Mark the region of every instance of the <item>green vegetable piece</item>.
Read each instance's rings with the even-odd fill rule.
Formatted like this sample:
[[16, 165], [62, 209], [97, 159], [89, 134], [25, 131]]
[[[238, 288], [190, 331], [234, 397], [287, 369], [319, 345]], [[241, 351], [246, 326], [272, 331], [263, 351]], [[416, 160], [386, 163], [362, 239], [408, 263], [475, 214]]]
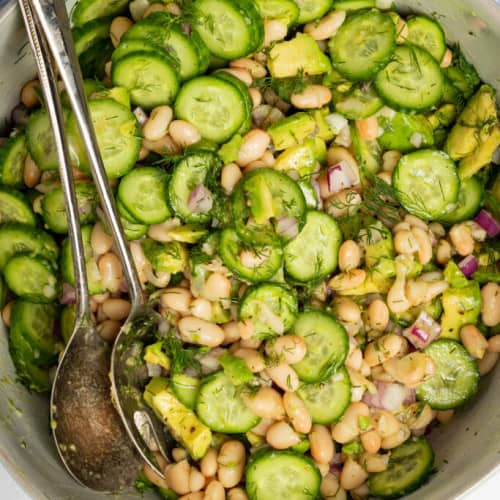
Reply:
[[144, 394], [144, 400], [148, 404], [167, 427], [175, 439], [180, 442], [194, 460], [199, 460], [205, 455], [211, 443], [212, 438], [212, 434], [209, 428], [201, 422], [193, 411], [185, 407], [174, 395], [168, 385], [167, 379], [159, 377], [152, 379], [146, 387]]
[[69, 305], [62, 309], [61, 314], [59, 320], [59, 325], [60, 333], [66, 345], [67, 344], [73, 332], [74, 327], [76, 318], [75, 306]]
[[271, 126], [268, 130], [273, 142], [275, 149], [280, 151], [302, 143], [305, 139], [315, 131], [316, 127], [316, 122], [312, 116], [303, 112], [299, 112], [278, 121]]
[[198, 394], [201, 383], [200, 379], [188, 376], [181, 373], [176, 373], [172, 375], [171, 380], [172, 389], [175, 395], [183, 405], [192, 410], [195, 408]]
[[284, 173], [295, 172], [299, 177], [303, 177], [311, 175], [315, 168], [317, 159], [316, 142], [310, 138], [306, 138], [302, 144], [289, 147], [276, 158], [274, 169]]
[[243, 139], [241, 135], [237, 134], [231, 138], [231, 140], [221, 146], [218, 152], [219, 157], [222, 159], [225, 164], [233, 162], [238, 159], [238, 153], [240, 148], [243, 143]]
[[[326, 108], [317, 109], [310, 112], [315, 120], [317, 127], [317, 131], [313, 140], [318, 139], [324, 142], [322, 143], [331, 141], [335, 135], [333, 131], [328, 123], [325, 118], [330, 112], [329, 108], [325, 107]], [[326, 145], [325, 147], [325, 160], [326, 158]], [[322, 159], [318, 158], [318, 161], [322, 162]]]
[[246, 364], [244, 360], [236, 357], [227, 352], [219, 357], [219, 362], [223, 369], [225, 374], [231, 381], [235, 386], [239, 386], [245, 384], [249, 382], [253, 379], [253, 374]]
[[385, 131], [378, 139], [381, 146], [387, 150], [398, 150], [402, 152], [408, 152], [421, 147], [428, 147], [434, 145], [434, 140], [433, 129], [428, 119], [422, 115], [412, 115], [398, 112], [391, 118], [380, 115], [378, 119], [379, 126]]
[[141, 242], [145, 254], [147, 258], [151, 263], [155, 271], [160, 272], [175, 273], [184, 271], [188, 265], [188, 254], [187, 250], [183, 244], [178, 241], [163, 243], [147, 238]]
[[452, 288], [462, 288], [469, 285], [469, 280], [465, 276], [458, 266], [454, 261], [450, 260], [447, 264], [445, 268], [444, 273], [445, 280], [449, 283]]
[[170, 371], [171, 363], [169, 356], [163, 351], [163, 342], [161, 341], [156, 342], [156, 343], [146, 346], [143, 358], [146, 363], [153, 365], [157, 365], [163, 367], [166, 371]]
[[128, 91], [125, 87], [117, 86], [110, 88], [106, 88], [92, 93], [90, 96], [91, 99], [104, 99], [108, 98], [112, 99], [125, 106], [129, 108], [131, 107], [130, 95]]
[[309, 440], [306, 438], [300, 441], [297, 445], [293, 445], [291, 448], [292, 451], [299, 453], [305, 454], [310, 449], [310, 445]]
[[480, 288], [478, 283], [471, 281], [468, 285], [461, 288], [450, 288], [443, 293], [441, 299], [444, 311], [441, 320], [442, 331], [441, 337], [459, 340], [460, 331], [461, 327], [468, 324], [475, 324], [479, 317], [481, 310], [481, 301]]
[[315, 40], [309, 35], [300, 32], [291, 40], [278, 43], [270, 50], [268, 61], [268, 67], [272, 77], [277, 78], [283, 78], [296, 76], [301, 71], [308, 75], [316, 75], [329, 72], [332, 68], [330, 60], [319, 48]]

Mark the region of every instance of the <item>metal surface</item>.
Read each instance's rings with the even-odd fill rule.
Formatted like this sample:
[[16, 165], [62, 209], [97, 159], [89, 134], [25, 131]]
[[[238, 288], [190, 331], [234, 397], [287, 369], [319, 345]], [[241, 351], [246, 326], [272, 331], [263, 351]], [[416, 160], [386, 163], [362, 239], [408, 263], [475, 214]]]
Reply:
[[[0, 458], [18, 482], [33, 498], [56, 500], [101, 500], [106, 497], [77, 486], [64, 472], [47, 432], [48, 406], [46, 398], [30, 394], [15, 381], [15, 373], [8, 352], [6, 334], [0, 334]], [[454, 500], [471, 491], [485, 476], [500, 473], [500, 367], [482, 381], [479, 395], [465, 408], [459, 411], [450, 424], [434, 431], [431, 437], [436, 453], [436, 472], [427, 484], [408, 498], [412, 500]], [[449, 39], [460, 44], [468, 59], [475, 64], [482, 78], [500, 91], [500, 63], [498, 57], [500, 42], [500, 7], [492, 0], [476, 0], [410, 1], [396, 1], [397, 6], [435, 16], [443, 25]], [[0, 76], [0, 117], [7, 117], [18, 101], [21, 84], [34, 75], [32, 60], [26, 54], [24, 31], [18, 14], [10, 8], [10, 15], [0, 21], [0, 60], [2, 64]], [[140, 496], [132, 492], [120, 494], [120, 500], [137, 500]], [[154, 494], [145, 498], [157, 498]]]

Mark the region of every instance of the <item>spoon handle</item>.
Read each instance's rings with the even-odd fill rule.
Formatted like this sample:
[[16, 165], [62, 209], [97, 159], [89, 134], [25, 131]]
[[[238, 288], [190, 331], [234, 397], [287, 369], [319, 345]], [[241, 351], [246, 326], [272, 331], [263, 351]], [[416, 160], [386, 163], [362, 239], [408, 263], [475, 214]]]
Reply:
[[50, 60], [50, 53], [36, 23], [28, 0], [18, 0], [36, 62], [41, 85], [44, 94], [46, 107], [53, 130], [58, 160], [61, 181], [68, 221], [69, 236], [73, 258], [73, 268], [75, 277], [77, 310], [76, 315], [78, 325], [90, 319], [90, 313], [87, 278], [85, 264], [84, 249], [81, 234], [78, 206], [74, 187], [70, 156], [65, 136], [63, 114], [58, 94], [57, 81]]
[[131, 316], [135, 314], [144, 304], [144, 298], [136, 270], [118, 215], [114, 198], [111, 191], [100, 154], [97, 141], [91, 122], [83, 86], [83, 81], [72, 39], [69, 21], [64, 0], [26, 0], [31, 2], [52, 55], [66, 89], [80, 132], [90, 165], [91, 171], [99, 193], [101, 203], [109, 224], [118, 252], [129, 288], [129, 292], [132, 305]]

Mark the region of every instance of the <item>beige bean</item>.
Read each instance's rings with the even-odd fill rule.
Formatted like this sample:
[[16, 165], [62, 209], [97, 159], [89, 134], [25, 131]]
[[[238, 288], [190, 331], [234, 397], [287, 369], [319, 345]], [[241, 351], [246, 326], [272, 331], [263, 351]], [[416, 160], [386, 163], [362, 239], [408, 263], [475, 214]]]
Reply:
[[394, 380], [410, 387], [414, 387], [422, 382], [426, 374], [427, 366], [427, 357], [425, 354], [418, 352], [413, 352], [401, 358], [392, 358], [383, 363], [384, 370], [395, 379]]
[[420, 403], [415, 403], [415, 418], [411, 419], [408, 426], [409, 426], [410, 430], [417, 430], [426, 428], [430, 424], [434, 418], [434, 413], [430, 406], [426, 404], [422, 407]]
[[300, 382], [297, 374], [294, 369], [284, 362], [280, 362], [278, 365], [269, 367], [266, 370], [267, 375], [271, 378], [274, 383], [283, 390], [293, 392], [297, 390], [300, 384]]
[[459, 255], [463, 256], [467, 256], [473, 253], [474, 247], [474, 240], [471, 233], [471, 230], [466, 224], [462, 223], [460, 224], [456, 224], [450, 229], [449, 234], [450, 239], [455, 249]]
[[254, 333], [254, 326], [252, 321], [248, 319], [248, 320], [239, 321], [238, 324], [238, 329], [240, 336], [242, 340], [251, 340], [252, 337]]
[[262, 100], [263, 100], [262, 94], [259, 89], [253, 87], [249, 89], [249, 93], [252, 100], [253, 105], [253, 109], [254, 109], [262, 104]]
[[429, 235], [427, 230], [424, 230], [418, 227], [413, 227], [411, 231], [417, 243], [418, 247], [418, 254], [419, 262], [424, 265], [431, 261], [433, 254], [432, 243]]
[[361, 205], [362, 201], [361, 195], [354, 189], [345, 189], [327, 197], [325, 201], [325, 207], [327, 212], [335, 218], [351, 215], [356, 213]]
[[382, 455], [375, 453], [370, 453], [368, 452], [363, 455], [360, 462], [363, 466], [367, 472], [372, 473], [381, 472], [387, 469], [389, 461], [389, 454]]
[[481, 296], [482, 300], [481, 313], [482, 321], [486, 326], [493, 327], [500, 323], [500, 287], [497, 283], [490, 282], [481, 288]]
[[171, 107], [166, 105], [156, 107], [152, 110], [150, 115], [143, 127], [142, 130], [144, 138], [150, 141], [158, 141], [168, 133], [170, 123], [171, 123], [173, 115], [173, 111]]
[[359, 321], [361, 317], [361, 310], [357, 303], [352, 299], [348, 297], [339, 297], [334, 300], [334, 304], [336, 315], [339, 320], [343, 322], [350, 323], [355, 323]]
[[429, 225], [429, 230], [433, 233], [436, 238], [442, 238], [446, 235], [446, 231], [442, 224], [441, 224], [437, 222], [431, 222]]
[[335, 450], [334, 449], [334, 445], [328, 427], [324, 426], [325, 425], [314, 424], [309, 435], [311, 455], [314, 461], [320, 463], [328, 463], [333, 459]]
[[198, 130], [197, 130], [195, 126], [183, 120], [174, 120], [170, 122], [168, 129], [169, 134], [173, 141], [181, 147], [184, 148], [200, 141], [202, 137]]
[[411, 433], [409, 429], [405, 424], [401, 424], [400, 428], [397, 432], [382, 439], [381, 447], [387, 450], [392, 449], [398, 446], [404, 442], [410, 437]]
[[401, 336], [393, 334], [387, 334], [368, 344], [364, 353], [364, 359], [367, 364], [372, 367], [383, 363], [397, 355], [406, 343], [406, 340]]
[[368, 477], [368, 473], [355, 461], [349, 456], [344, 463], [342, 470], [340, 474], [340, 483], [343, 489], [347, 490], [351, 490], [361, 486]]
[[448, 48], [447, 48], [443, 57], [440, 63], [440, 67], [442, 68], [446, 68], [450, 66], [452, 62], [453, 56], [453, 55], [452, 51]]
[[339, 250], [339, 268], [342, 272], [349, 271], [356, 268], [360, 266], [361, 262], [361, 258], [362, 254], [361, 249], [355, 241], [351, 240], [345, 240], [342, 244]]
[[165, 11], [176, 16], [180, 16], [182, 14], [182, 10], [180, 6], [177, 3], [173, 2], [169, 2], [165, 4]]
[[219, 272], [214, 272], [209, 276], [204, 285], [200, 293], [201, 296], [206, 299], [212, 301], [216, 301], [229, 298], [230, 297], [231, 291], [231, 283], [229, 279], [223, 274]]
[[243, 139], [243, 142], [238, 152], [238, 158], [236, 163], [241, 166], [246, 166], [262, 157], [270, 144], [271, 139], [268, 133], [260, 129], [254, 129], [246, 134]]
[[498, 361], [499, 357], [499, 353], [493, 352], [487, 352], [483, 357], [483, 358], [478, 361], [479, 372], [481, 376], [488, 374], [495, 366]]
[[128, 18], [123, 16], [119, 16], [114, 18], [109, 28], [111, 41], [114, 47], [116, 48], [125, 32], [132, 26], [133, 22]]
[[312, 419], [302, 399], [292, 392], [286, 392], [283, 396], [283, 404], [287, 415], [295, 431], [304, 434], [306, 434], [310, 432], [312, 425]]
[[113, 240], [112, 236], [106, 233], [101, 223], [97, 222], [94, 226], [92, 230], [91, 237], [91, 246], [93, 253], [97, 256], [102, 255], [110, 251], [113, 244]]
[[231, 488], [237, 485], [242, 479], [244, 471], [246, 456], [245, 448], [241, 442], [236, 440], [232, 440], [224, 443], [219, 450], [217, 476], [220, 483], [226, 488]]
[[204, 500], [225, 500], [225, 489], [219, 481], [214, 480], [209, 483], [205, 490]]
[[239, 166], [235, 163], [227, 163], [223, 168], [221, 174], [221, 184], [227, 194], [231, 194], [233, 192], [234, 188], [239, 181], [243, 175], [241, 171]]
[[39, 184], [41, 176], [41, 172], [37, 165], [29, 153], [26, 157], [24, 164], [23, 177], [24, 182], [27, 187], [32, 188]]
[[201, 491], [204, 487], [206, 481], [204, 475], [195, 467], [191, 467], [189, 477], [189, 488], [191, 492], [197, 492]]
[[243, 83], [248, 87], [252, 86], [253, 80], [251, 73], [247, 69], [243, 68], [230, 67], [228, 68], [224, 68], [219, 70], [230, 74], [239, 80]]
[[367, 311], [367, 321], [370, 327], [374, 330], [380, 331], [384, 331], [389, 323], [390, 315], [389, 310], [387, 306], [383, 300], [379, 299], [374, 299], [370, 304]]
[[400, 423], [395, 416], [391, 413], [385, 410], [376, 410], [373, 416], [373, 423], [376, 430], [382, 439], [382, 440], [397, 433], [400, 429]]
[[436, 411], [436, 418], [441, 424], [445, 424], [449, 422], [453, 417], [454, 413], [454, 410], [444, 410], [442, 411]]
[[368, 453], [373, 454], [378, 452], [381, 446], [381, 438], [376, 430], [370, 430], [361, 434], [361, 442], [364, 448]]
[[256, 79], [265, 77], [267, 73], [265, 66], [251, 58], [241, 58], [239, 59], [235, 59], [230, 62], [230, 67], [233, 68], [245, 69], [251, 74], [252, 78]]
[[101, 277], [102, 284], [105, 289], [113, 293], [119, 291], [123, 277], [123, 272], [119, 258], [113, 253], [107, 252], [98, 259], [98, 267]]
[[351, 350], [345, 362], [346, 367], [350, 369], [355, 371], [359, 371], [362, 365], [363, 361], [363, 356], [362, 351], [358, 348], [354, 348], [356, 349]]
[[281, 336], [266, 343], [265, 351], [267, 355], [273, 358], [283, 359], [286, 363], [291, 364], [298, 363], [305, 357], [307, 349], [304, 339], [299, 336], [290, 334]]
[[190, 473], [190, 466], [187, 460], [182, 461], [174, 464], [168, 465], [165, 469], [165, 477], [168, 484], [171, 489], [178, 494], [182, 495], [190, 493], [189, 479]]
[[192, 316], [187, 316], [180, 319], [177, 326], [183, 341], [199, 345], [204, 345], [210, 347], [218, 347], [224, 340], [224, 332], [218, 325]]
[[340, 487], [339, 479], [336, 475], [329, 471], [322, 479], [320, 488], [320, 492], [323, 498], [328, 498], [335, 497], [339, 491]]
[[308, 23], [304, 26], [304, 32], [308, 34], [316, 40], [326, 40], [333, 36], [341, 25], [344, 23], [346, 16], [346, 12], [341, 10], [337, 11], [332, 11], [328, 14], [316, 22]]
[[12, 307], [14, 303], [14, 301], [10, 301], [3, 307], [2, 312], [2, 318], [4, 323], [6, 327], [10, 327], [10, 322]]
[[247, 407], [258, 416], [264, 418], [268, 418], [278, 420], [283, 418], [285, 414], [282, 398], [279, 392], [270, 387], [261, 387], [255, 396], [249, 395], [244, 396], [244, 400]]
[[154, 471], [149, 465], [145, 463], [143, 466], [143, 471], [146, 478], [157, 487], [168, 489], [169, 487], [167, 481]]
[[174, 448], [172, 451], [172, 456], [175, 462], [179, 462], [187, 458], [187, 453], [185, 449], [181, 448]]
[[473, 325], [466, 325], [461, 328], [460, 333], [460, 339], [462, 343], [471, 356], [477, 359], [481, 359], [483, 358], [488, 347], [488, 341], [477, 327]]
[[395, 150], [386, 151], [383, 155], [383, 164], [382, 169], [387, 172], [392, 173], [402, 155], [400, 151]]
[[124, 299], [118, 298], [109, 298], [102, 304], [102, 308], [104, 313], [109, 319], [121, 321], [126, 319], [129, 314], [131, 309], [131, 305], [130, 301]]
[[444, 265], [448, 263], [452, 256], [452, 248], [448, 241], [444, 239], [440, 239], [438, 243], [436, 251], [436, 259], [439, 264]]
[[489, 352], [500, 353], [500, 335], [494, 335], [488, 339], [488, 350]]
[[178, 500], [203, 500], [204, 498], [204, 492], [200, 491], [196, 491], [198, 492], [193, 492], [186, 495], [184, 495], [180, 497], [178, 497]]
[[394, 234], [395, 236], [398, 232], [403, 231], [409, 231], [411, 230], [411, 226], [408, 222], [402, 221], [398, 223], [392, 228], [393, 235]]
[[26, 108], [31, 109], [39, 105], [40, 101], [38, 92], [41, 92], [40, 83], [38, 79], [34, 79], [26, 82], [23, 86], [21, 92], [20, 99], [22, 103]]
[[142, 147], [148, 151], [152, 151], [158, 154], [162, 154], [170, 156], [179, 154], [181, 151], [180, 147], [173, 139], [169, 134], [167, 134], [157, 141], [148, 141], [147, 139], [143, 139], [142, 143]]
[[240, 348], [233, 352], [233, 355], [244, 360], [247, 366], [253, 373], [257, 373], [263, 371], [266, 367], [264, 358], [260, 352], [254, 349]]
[[222, 327], [225, 336], [224, 340], [224, 344], [232, 344], [240, 339], [240, 335], [237, 321], [230, 321], [232, 322], [225, 323]]
[[329, 88], [322, 85], [311, 84], [307, 86], [305, 89], [298, 93], [292, 94], [290, 98], [291, 103], [298, 109], [314, 109], [323, 107], [330, 102], [332, 98], [332, 94]]
[[283, 40], [286, 36], [288, 32], [288, 28], [286, 24], [278, 20], [266, 19], [264, 22], [264, 47], [268, 47], [275, 41]]
[[413, 254], [419, 250], [418, 243], [415, 236], [411, 230], [400, 230], [395, 234], [394, 241], [394, 247], [397, 253], [402, 254]]
[[119, 332], [121, 327], [121, 323], [120, 321], [108, 319], [102, 322], [97, 326], [97, 330], [102, 339], [110, 343], [114, 341]]
[[407, 214], [404, 218], [404, 221], [408, 223], [412, 228], [414, 227], [418, 227], [424, 230], [428, 230], [428, 224], [423, 220], [411, 214]]
[[189, 290], [183, 288], [177, 287], [173, 287], [165, 290], [160, 296], [160, 301], [161, 307], [171, 309], [182, 314], [188, 314], [190, 305], [192, 300], [192, 296]]
[[218, 454], [216, 449], [210, 448], [200, 462], [200, 469], [203, 475], [208, 478], [215, 476], [218, 467], [217, 458]]
[[330, 279], [328, 283], [329, 287], [339, 292], [346, 292], [363, 284], [366, 278], [366, 271], [363, 269], [354, 269], [347, 272], [339, 274]]
[[301, 440], [300, 436], [297, 434], [289, 424], [283, 421], [275, 423], [271, 425], [266, 434], [266, 441], [274, 448], [279, 450], [283, 450], [299, 444]]
[[246, 492], [243, 488], [231, 488], [227, 493], [227, 499], [230, 500], [248, 500], [248, 496]]
[[269, 428], [275, 423], [275, 420], [268, 418], [261, 418], [260, 422], [254, 427], [251, 430], [252, 433], [260, 437], [265, 437]]
[[200, 297], [195, 299], [190, 303], [189, 308], [190, 313], [194, 316], [203, 320], [210, 321], [212, 317], [212, 306], [211, 302], [206, 299]]
[[377, 177], [382, 180], [387, 184], [390, 185], [392, 185], [392, 175], [388, 172], [381, 172], [377, 174]]
[[355, 121], [356, 128], [360, 136], [367, 141], [371, 141], [376, 139], [378, 135], [379, 131], [378, 120], [376, 116], [371, 116], [364, 119], [359, 119]]
[[352, 402], [342, 418], [341, 421], [334, 425], [331, 433], [334, 440], [339, 443], [344, 444], [352, 441], [360, 434], [359, 417], [370, 417], [370, 411], [367, 405], [362, 402]]

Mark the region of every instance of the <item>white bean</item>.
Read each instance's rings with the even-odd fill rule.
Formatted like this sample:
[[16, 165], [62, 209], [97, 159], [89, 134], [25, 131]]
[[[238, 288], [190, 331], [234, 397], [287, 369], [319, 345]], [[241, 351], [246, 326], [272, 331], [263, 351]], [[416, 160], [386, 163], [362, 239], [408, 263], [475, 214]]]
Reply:
[[265, 369], [265, 361], [262, 355], [257, 350], [253, 349], [244, 348], [240, 348], [233, 352], [234, 356], [244, 360], [248, 368], [254, 373], [260, 372]]
[[170, 487], [169, 486], [166, 480], [156, 473], [149, 465], [145, 463], [143, 467], [143, 471], [146, 478], [157, 487], [168, 489]]
[[185, 449], [181, 448], [174, 448], [172, 451], [172, 456], [175, 462], [179, 462], [186, 459], [187, 457], [187, 453]]
[[348, 457], [343, 466], [342, 470], [340, 474], [340, 483], [343, 489], [348, 490], [352, 490], [362, 485], [368, 477], [368, 473], [355, 461], [350, 457]]
[[449, 235], [450, 239], [458, 254], [462, 256], [467, 256], [473, 253], [474, 247], [474, 240], [472, 236], [470, 228], [466, 224], [463, 223], [459, 224], [455, 224], [450, 230]]
[[20, 99], [22, 103], [26, 108], [30, 109], [35, 107], [40, 104], [39, 96], [38, 92], [40, 91], [40, 83], [38, 79], [34, 79], [26, 82], [23, 86], [21, 92]]
[[112, 343], [115, 339], [119, 332], [121, 327], [121, 322], [115, 320], [111, 320], [109, 319], [102, 322], [97, 326], [97, 330], [102, 339], [107, 342]]
[[253, 87], [249, 89], [250, 98], [251, 97], [252, 98], [253, 108], [254, 109], [262, 104], [262, 94], [258, 88]]
[[243, 445], [240, 441], [232, 440], [224, 443], [220, 449], [218, 459], [218, 465], [217, 475], [218, 479], [224, 488], [231, 488], [237, 485], [241, 481], [244, 472], [246, 452]]
[[297, 374], [294, 369], [284, 362], [278, 363], [278, 365], [266, 368], [266, 372], [275, 384], [283, 390], [293, 392], [297, 390], [300, 384], [300, 382]]
[[264, 21], [264, 47], [269, 47], [272, 43], [272, 42], [281, 40], [285, 38], [288, 32], [288, 28], [286, 24], [278, 20], [268, 19]]
[[174, 140], [173, 141], [181, 147], [186, 147], [196, 143], [202, 139], [201, 135], [195, 126], [183, 120], [173, 120], [170, 124], [168, 129], [170, 137]]
[[231, 283], [229, 279], [223, 274], [219, 272], [214, 272], [209, 276], [204, 285], [200, 293], [201, 296], [206, 299], [212, 301], [218, 301], [222, 299], [226, 299], [230, 297], [231, 291]]
[[432, 245], [430, 237], [428, 231], [418, 227], [413, 227], [411, 231], [417, 243], [418, 247], [418, 254], [419, 262], [424, 265], [431, 261], [433, 254]]
[[165, 290], [160, 296], [160, 303], [162, 307], [171, 309], [182, 314], [188, 314], [190, 305], [192, 300], [192, 296], [189, 290], [182, 288], [178, 287], [174, 287]]
[[341, 292], [346, 292], [363, 284], [366, 278], [366, 271], [363, 269], [354, 269], [347, 272], [339, 274], [335, 276], [328, 282], [328, 286], [334, 290]]
[[245, 69], [250, 73], [252, 77], [256, 79], [265, 77], [267, 73], [265, 66], [258, 62], [252, 59], [248, 58], [241, 58], [239, 59], [235, 59], [230, 62], [230, 67], [235, 68]]
[[368, 308], [367, 315], [367, 321], [370, 327], [374, 330], [380, 331], [384, 331], [389, 323], [390, 315], [389, 310], [387, 306], [383, 300], [379, 299], [374, 299], [370, 304]]
[[103, 255], [99, 258], [98, 265], [102, 284], [105, 289], [113, 293], [119, 292], [123, 277], [123, 273], [120, 261], [118, 257], [114, 253], [108, 252]]
[[178, 325], [177, 324], [182, 340], [185, 342], [208, 346], [209, 347], [218, 347], [224, 340], [224, 332], [218, 325], [192, 316], [188, 316], [179, 320]]
[[110, 251], [113, 244], [113, 240], [112, 236], [106, 233], [101, 223], [97, 222], [94, 226], [92, 230], [91, 237], [91, 247], [94, 255], [98, 256], [106, 253]]
[[359, 119], [355, 121], [356, 128], [360, 136], [364, 139], [368, 141], [373, 141], [378, 137], [379, 131], [378, 121], [377, 117], [373, 115], [367, 118]]
[[479, 359], [483, 358], [488, 347], [488, 341], [476, 326], [472, 325], [466, 325], [461, 328], [460, 333], [460, 339], [466, 349], [474, 358]]
[[202, 474], [206, 477], [212, 477], [216, 475], [218, 465], [217, 460], [218, 453], [216, 449], [210, 448], [200, 462], [200, 466]]
[[14, 301], [10, 301], [3, 307], [2, 312], [2, 318], [4, 323], [7, 328], [10, 327], [10, 322], [12, 307], [14, 303]]
[[253, 79], [251, 74], [247, 69], [241, 68], [232, 67], [228, 68], [224, 68], [220, 70], [226, 72], [230, 74], [242, 82], [248, 87], [253, 84]]
[[170, 123], [171, 123], [173, 115], [173, 111], [171, 107], [166, 105], [156, 107], [152, 110], [150, 115], [143, 127], [142, 130], [144, 138], [151, 141], [158, 141], [168, 133]]
[[268, 430], [266, 434], [266, 441], [274, 448], [279, 450], [283, 450], [295, 445], [299, 444], [301, 440], [299, 435], [295, 432], [289, 424], [283, 421], [272, 424]]
[[233, 488], [227, 492], [227, 499], [230, 500], [248, 500], [248, 496], [244, 489], [242, 488]]
[[316, 22], [309, 23], [304, 26], [304, 32], [308, 34], [316, 40], [326, 40], [333, 36], [346, 19], [346, 12], [341, 10], [337, 11], [333, 11]]
[[304, 434], [306, 434], [310, 432], [312, 425], [312, 419], [301, 398], [292, 392], [285, 392], [283, 399], [283, 404], [287, 415], [295, 431]]
[[191, 492], [197, 492], [201, 491], [204, 487], [206, 481], [204, 475], [195, 467], [191, 467], [189, 478], [189, 487]]
[[334, 306], [337, 317], [340, 321], [348, 323], [354, 323], [358, 322], [361, 318], [361, 310], [357, 303], [349, 297], [337, 297], [334, 302]]
[[24, 164], [23, 178], [25, 185], [30, 188], [34, 188], [40, 181], [41, 176], [41, 172], [37, 165], [29, 153], [26, 157]]
[[304, 90], [299, 93], [292, 94], [290, 98], [292, 104], [298, 109], [310, 109], [321, 108], [330, 102], [332, 98], [332, 94], [329, 88], [322, 85], [311, 84], [307, 86]]
[[109, 319], [116, 320], [125, 320], [128, 316], [130, 312], [131, 308], [131, 303], [127, 300], [119, 298], [109, 298], [102, 304], [102, 308], [103, 312]]
[[239, 166], [235, 163], [227, 163], [223, 168], [221, 174], [221, 184], [227, 194], [231, 194], [234, 188], [243, 175]]
[[125, 32], [133, 25], [132, 21], [126, 17], [120, 16], [114, 18], [112, 22], [109, 29], [111, 41], [114, 47], [116, 48]]
[[387, 334], [368, 344], [364, 352], [364, 359], [367, 364], [372, 367], [383, 363], [397, 355], [406, 343], [406, 340], [401, 336], [393, 334]]
[[481, 296], [482, 300], [481, 313], [483, 323], [487, 326], [494, 327], [500, 323], [500, 287], [497, 283], [490, 282], [481, 288]]
[[494, 335], [488, 339], [488, 351], [491, 352], [500, 353], [500, 335]]
[[453, 55], [452, 51], [448, 48], [447, 48], [443, 57], [440, 63], [440, 67], [442, 68], [446, 68], [450, 66], [452, 62], [453, 56]]
[[493, 352], [487, 352], [478, 362], [479, 371], [481, 376], [488, 374], [495, 366], [498, 361], [499, 357], [499, 353]]
[[283, 359], [286, 363], [291, 364], [298, 363], [305, 357], [307, 348], [304, 340], [302, 337], [295, 335], [283, 335], [274, 340], [268, 341], [266, 344], [265, 350], [267, 355], [273, 358]]
[[361, 258], [362, 254], [361, 249], [355, 241], [351, 240], [345, 240], [342, 244], [339, 250], [339, 269], [343, 272], [359, 267], [361, 263]]
[[322, 463], [328, 463], [334, 458], [334, 445], [328, 428], [324, 425], [314, 424], [309, 435], [309, 439], [311, 450], [311, 455], [315, 462]]
[[257, 393], [258, 394], [244, 396], [245, 404], [255, 414], [263, 418], [268, 418], [278, 420], [283, 418], [285, 414], [282, 398], [279, 392], [270, 387], [261, 387]]
[[239, 149], [238, 156], [236, 163], [241, 166], [246, 166], [262, 157], [270, 144], [271, 139], [268, 133], [260, 129], [254, 129], [246, 134], [243, 139], [243, 142]]
[[225, 490], [223, 486], [219, 481], [213, 480], [209, 484], [205, 490], [204, 500], [225, 500]]

